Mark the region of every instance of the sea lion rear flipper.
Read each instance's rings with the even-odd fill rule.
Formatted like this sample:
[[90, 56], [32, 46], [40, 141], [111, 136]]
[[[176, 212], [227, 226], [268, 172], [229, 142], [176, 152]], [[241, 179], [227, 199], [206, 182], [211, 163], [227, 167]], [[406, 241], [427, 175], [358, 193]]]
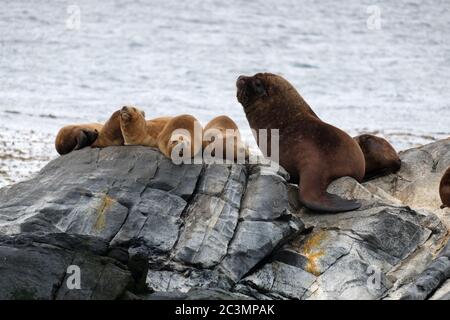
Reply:
[[74, 150], [78, 150], [90, 145], [95, 141], [98, 136], [98, 131], [96, 130], [89, 130], [83, 129], [85, 130], [81, 130], [77, 138], [77, 144], [74, 149]]
[[350, 200], [344, 199], [334, 194], [331, 194], [325, 191], [327, 184], [322, 181], [323, 177], [319, 174], [314, 176], [311, 171], [306, 174], [301, 174], [299, 189], [299, 194], [300, 202], [308, 208], [315, 211], [334, 213], [350, 211], [355, 210], [361, 207], [360, 203], [354, 200]]

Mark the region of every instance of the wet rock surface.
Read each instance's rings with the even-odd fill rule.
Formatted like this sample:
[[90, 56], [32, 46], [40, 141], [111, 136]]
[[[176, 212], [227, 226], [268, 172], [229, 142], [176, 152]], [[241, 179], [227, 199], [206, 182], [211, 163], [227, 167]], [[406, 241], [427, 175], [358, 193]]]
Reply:
[[[144, 147], [113, 147], [102, 149], [83, 149], [61, 157], [51, 162], [32, 179], [0, 190], [0, 299], [332, 299], [441, 299], [449, 297], [450, 256], [448, 250], [448, 221], [432, 200], [425, 206], [417, 208], [405, 201], [393, 187], [393, 180], [405, 177], [408, 170], [421, 172], [418, 176], [427, 174], [430, 162], [420, 160], [418, 155], [427, 152], [410, 150], [401, 154], [406, 166], [399, 173], [360, 184], [349, 178], [342, 178], [330, 185], [329, 191], [345, 197], [358, 198], [363, 204], [359, 210], [332, 215], [313, 212], [301, 206], [297, 196], [297, 187], [286, 182], [288, 175], [280, 168], [258, 165], [175, 165], [156, 150]], [[448, 139], [423, 147], [436, 158], [431, 170], [440, 171], [450, 159]], [[80, 287], [73, 289], [75, 279], [73, 271], [79, 269]]]

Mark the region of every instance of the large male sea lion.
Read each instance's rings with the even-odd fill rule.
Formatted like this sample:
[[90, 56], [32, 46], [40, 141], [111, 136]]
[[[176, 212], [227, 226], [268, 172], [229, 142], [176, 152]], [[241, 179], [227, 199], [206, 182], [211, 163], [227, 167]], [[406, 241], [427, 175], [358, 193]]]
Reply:
[[[225, 115], [221, 115], [214, 118], [208, 122], [203, 131], [203, 148], [210, 151], [213, 157], [218, 157], [225, 159], [237, 161], [241, 157], [244, 161], [248, 156], [248, 150], [243, 142], [237, 125], [232, 119]], [[227, 150], [228, 146], [232, 147], [232, 150]], [[218, 154], [217, 150], [221, 151], [222, 155]]]
[[439, 188], [439, 192], [442, 203], [441, 208], [442, 209], [446, 207], [450, 207], [450, 166], [446, 171], [441, 179]]
[[149, 120], [145, 120], [145, 113], [141, 110], [132, 106], [124, 106], [120, 111], [120, 126], [125, 145], [139, 145], [153, 147], [158, 147], [158, 136], [161, 132], [167, 123], [172, 117], [162, 117]]
[[74, 150], [78, 150], [90, 145], [97, 139], [99, 132], [103, 126], [98, 123], [89, 123], [91, 124], [69, 125], [64, 127], [60, 129], [56, 137], [55, 142], [55, 147], [58, 153], [62, 155], [69, 153]]
[[380, 137], [368, 134], [364, 134], [354, 137], [354, 139], [359, 145], [364, 155], [365, 161], [365, 180], [381, 175], [397, 172], [401, 166], [401, 161], [398, 154], [390, 143], [386, 140]]
[[[237, 98], [243, 107], [251, 128], [255, 130], [262, 129], [279, 129], [279, 157], [280, 165], [288, 171], [294, 181], [299, 181], [299, 199], [307, 207], [313, 210], [328, 212], [340, 212], [354, 210], [360, 207], [360, 203], [353, 200], [347, 200], [326, 191], [328, 184], [334, 180], [344, 176], [350, 176], [361, 182], [364, 176], [365, 167], [364, 156], [356, 141], [343, 131], [320, 120], [292, 85], [282, 77], [269, 73], [259, 73], [253, 76], [240, 76], [237, 81]], [[271, 152], [270, 140], [266, 151]], [[261, 141], [257, 141], [259, 146]]]
[[101, 148], [111, 146], [119, 146], [124, 145], [124, 141], [120, 126], [120, 110], [115, 111], [99, 131], [98, 136], [94, 143], [90, 147], [97, 147]]

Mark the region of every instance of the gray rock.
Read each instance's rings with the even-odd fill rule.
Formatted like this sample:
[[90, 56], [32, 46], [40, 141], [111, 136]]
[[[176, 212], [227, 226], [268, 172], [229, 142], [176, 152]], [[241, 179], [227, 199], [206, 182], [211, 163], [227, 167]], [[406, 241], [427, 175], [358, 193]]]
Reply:
[[[450, 241], [437, 258], [416, 278], [414, 282], [409, 285], [406, 291], [402, 294], [400, 298], [406, 300], [423, 300], [430, 297], [446, 280], [450, 278]], [[441, 293], [442, 297], [448, 293]]]
[[[42, 234], [45, 245], [26, 244], [19, 252], [10, 246], [2, 247], [3, 257], [21, 265], [20, 271], [25, 275], [18, 283], [4, 280], [4, 298], [21, 297], [13, 292], [27, 289], [34, 294], [29, 298], [60, 299], [111, 299], [135, 296], [146, 287], [157, 292], [186, 292], [197, 287], [229, 291], [241, 278], [301, 228], [301, 222], [292, 220], [289, 212], [284, 178], [269, 167], [234, 165], [175, 165], [154, 149], [142, 147], [113, 147], [102, 149], [85, 149], [68, 154], [51, 162], [33, 179], [0, 190], [0, 237], [35, 237]], [[65, 274], [70, 263], [78, 264], [84, 276], [81, 290], [70, 290], [60, 285], [71, 276]], [[78, 248], [71, 243], [61, 250], [61, 242], [66, 243], [68, 237], [90, 249]], [[7, 264], [7, 273], [13, 273], [12, 264]], [[50, 270], [45, 278], [41, 270]], [[228, 273], [224, 266], [234, 270]], [[245, 201], [245, 211], [241, 203]]]
[[364, 183], [364, 185], [368, 185], [382, 189], [395, 198], [399, 200], [405, 205], [415, 208], [423, 208], [433, 212], [438, 215], [443, 217], [443, 221], [450, 227], [450, 210], [441, 210], [439, 208], [442, 203], [438, 193], [440, 181], [445, 171], [450, 165], [450, 138], [401, 152], [399, 154], [402, 161], [401, 169], [397, 173], [378, 178]]
[[186, 206], [186, 202], [182, 198], [160, 190], [149, 188], [142, 192], [140, 201], [130, 212], [125, 223], [121, 223], [122, 227], [116, 234], [111, 245], [122, 245], [138, 239], [142, 240], [150, 248], [163, 252], [169, 252], [173, 247], [178, 238], [178, 235], [181, 222], [180, 217], [183, 211]]
[[[115, 299], [119, 297], [131, 281], [131, 275], [127, 268], [113, 259], [105, 256], [107, 245], [89, 237], [81, 236], [76, 237], [65, 234], [54, 235], [50, 234], [43, 236], [28, 234], [0, 237], [0, 275], [0, 299]], [[80, 271], [80, 289], [70, 289], [69, 285], [71, 273], [68, 266], [76, 266]]]
[[243, 279], [242, 283], [255, 287], [260, 291], [264, 292], [269, 295], [278, 294], [290, 298], [299, 299], [303, 298], [308, 290], [316, 280], [316, 277], [310, 273], [294, 266], [277, 261], [266, 265], [251, 275]]
[[175, 252], [175, 259], [188, 264], [197, 265], [203, 268], [210, 268], [216, 266], [223, 258], [226, 254], [229, 243], [234, 234], [238, 219], [239, 214], [238, 210], [226, 202], [219, 198], [200, 194], [196, 196], [186, 215], [184, 229], [181, 234]]
[[[337, 214], [316, 213], [304, 208], [299, 201], [297, 186], [287, 183], [289, 176], [281, 167], [262, 165], [175, 165], [156, 150], [144, 147], [116, 147], [76, 151], [52, 161], [32, 179], [0, 190], [0, 299], [311, 299], [444, 299], [449, 297], [450, 255], [447, 243], [449, 222], [444, 211], [435, 211], [437, 191], [433, 186], [440, 172], [449, 164], [449, 139], [401, 153], [404, 166], [399, 173], [360, 184], [347, 176], [332, 183], [328, 190], [343, 197], [360, 199], [362, 206], [359, 210]], [[77, 266], [81, 273], [81, 289], [74, 289], [67, 285], [73, 280], [68, 266]]]

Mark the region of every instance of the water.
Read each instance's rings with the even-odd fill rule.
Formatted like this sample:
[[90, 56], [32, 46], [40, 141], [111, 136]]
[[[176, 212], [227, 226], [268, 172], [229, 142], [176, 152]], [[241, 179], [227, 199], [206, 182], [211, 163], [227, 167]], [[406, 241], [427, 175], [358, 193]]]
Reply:
[[[235, 80], [238, 75], [267, 71], [283, 75], [293, 83], [322, 119], [343, 129], [353, 135], [364, 132], [375, 133], [388, 138], [397, 149], [404, 149], [450, 136], [450, 4], [448, 0], [378, 1], [296, 1], [292, 0], [262, 1], [191, 1], [187, 3], [165, 0], [141, 1], [127, 0], [99, 3], [92, 1], [41, 1], [1, 0], [0, 20], [0, 186], [26, 178], [56, 156], [53, 143], [58, 128], [68, 123], [105, 121], [114, 110], [125, 104], [134, 104], [144, 109], [148, 117], [192, 113], [204, 124], [215, 115], [226, 114], [236, 120], [248, 142], [253, 142], [244, 114], [235, 97]], [[369, 23], [374, 3], [381, 12], [380, 30]]]

